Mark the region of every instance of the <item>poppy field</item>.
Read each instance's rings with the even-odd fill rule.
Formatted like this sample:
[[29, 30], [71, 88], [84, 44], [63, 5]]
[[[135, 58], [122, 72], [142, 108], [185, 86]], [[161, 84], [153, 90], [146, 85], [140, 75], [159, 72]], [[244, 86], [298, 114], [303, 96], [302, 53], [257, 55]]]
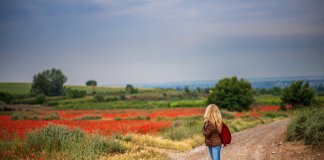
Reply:
[[[91, 110], [64, 110], [40, 109], [24, 111], [16, 111], [9, 115], [0, 115], [0, 138], [2, 142], [1, 157], [7, 159], [15, 159], [19, 158], [28, 159], [44, 159], [44, 157], [51, 157], [46, 159], [56, 159], [67, 154], [68, 159], [73, 159], [73, 156], [78, 157], [83, 154], [88, 159], [127, 159], [138, 157], [145, 159], [150, 159], [154, 157], [159, 157], [159, 159], [166, 159], [165, 155], [146, 147], [150, 147], [184, 151], [203, 144], [204, 140], [200, 132], [203, 121], [203, 115], [206, 108], [198, 107], [196, 108], [172, 108], [150, 109]], [[277, 115], [280, 106], [259, 106], [248, 111], [239, 113], [236, 112], [222, 111], [225, 122], [233, 132], [239, 131], [263, 123], [267, 123], [279, 118], [284, 118], [287, 116]], [[62, 150], [56, 151], [56, 145], [47, 139], [52, 139], [68, 145], [62, 148], [71, 148]], [[74, 143], [74, 133], [78, 137], [84, 134], [78, 142]], [[42, 144], [46, 145], [37, 150], [33, 149], [34, 145]], [[78, 147], [88, 151], [84, 153], [74, 149]], [[91, 150], [99, 150], [103, 147], [105, 149], [99, 153], [92, 152]], [[64, 138], [64, 136], [71, 134], [72, 138], [70, 136]], [[103, 138], [93, 138], [97, 135]], [[19, 142], [15, 145], [11, 142]], [[138, 156], [138, 150], [142, 153]], [[135, 146], [141, 146], [139, 149]]]
[[[7, 135], [14, 135], [19, 137], [23, 137], [28, 132], [37, 128], [40, 128], [48, 125], [49, 123], [61, 125], [65, 125], [72, 129], [77, 127], [83, 130], [88, 133], [97, 133], [103, 135], [122, 134], [133, 133], [137, 133], [144, 134], [149, 133], [153, 134], [161, 130], [161, 129], [169, 127], [171, 123], [170, 121], [162, 121], [157, 119], [162, 118], [173, 118], [181, 116], [192, 116], [203, 115], [204, 109], [202, 108], [176, 108], [178, 109], [148, 110], [117, 110], [109, 111], [87, 110], [75, 110], [53, 111], [40, 111], [38, 117], [40, 118], [32, 119], [12, 120], [12, 116], [8, 115], [0, 115], [0, 126], [1, 132], [0, 136], [3, 137]], [[45, 120], [39, 117], [45, 117], [48, 115], [52, 115], [54, 114], [58, 115], [59, 119]], [[81, 121], [82, 117], [101, 117], [97, 120], [82, 120]], [[28, 116], [28, 113], [25, 114]]]
[[[124, 135], [128, 133], [151, 134], [156, 134], [161, 130], [170, 127], [172, 123], [172, 119], [179, 117], [183, 117], [198, 116], [202, 117], [204, 113], [204, 108], [175, 108], [173, 109], [138, 110], [127, 109], [125, 110], [50, 110], [44, 110], [38, 111], [36, 115], [28, 112], [24, 113], [26, 117], [33, 117], [31, 118], [25, 118], [18, 120], [13, 120], [13, 115], [0, 115], [0, 138], [9, 136], [24, 138], [25, 134], [35, 129], [44, 127], [51, 123], [59, 125], [67, 125], [70, 129], [79, 128], [88, 133], [95, 133], [107, 136], [110, 136], [114, 134], [119, 134]], [[248, 116], [255, 117], [260, 117], [264, 115], [259, 112], [270, 112], [279, 111], [280, 107], [278, 106], [262, 106], [253, 108], [248, 112], [232, 112], [230, 114], [236, 117]], [[51, 119], [42, 119], [42, 117], [50, 116], [55, 114], [59, 118]], [[289, 109], [290, 105], [285, 107]]]

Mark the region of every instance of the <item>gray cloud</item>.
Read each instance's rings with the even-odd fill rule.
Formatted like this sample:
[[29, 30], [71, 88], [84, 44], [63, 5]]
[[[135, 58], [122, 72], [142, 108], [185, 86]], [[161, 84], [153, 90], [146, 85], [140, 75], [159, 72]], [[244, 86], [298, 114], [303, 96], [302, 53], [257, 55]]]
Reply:
[[95, 0], [39, 1], [2, 1], [0, 6], [0, 81], [31, 81], [32, 75], [45, 69], [53, 67], [61, 68], [69, 77], [68, 83], [75, 84], [82, 84], [87, 80], [93, 78], [104, 84], [152, 82], [215, 79], [231, 75], [254, 77], [263, 76], [315, 75], [324, 74], [324, 65], [319, 61], [323, 59], [324, 43], [324, 19], [323, 2], [315, 0], [311, 1], [301, 0], [293, 1], [289, 0], [279, 1], [202, 1], [166, 0], [162, 1], [140, 0], [136, 1], [130, 0]]

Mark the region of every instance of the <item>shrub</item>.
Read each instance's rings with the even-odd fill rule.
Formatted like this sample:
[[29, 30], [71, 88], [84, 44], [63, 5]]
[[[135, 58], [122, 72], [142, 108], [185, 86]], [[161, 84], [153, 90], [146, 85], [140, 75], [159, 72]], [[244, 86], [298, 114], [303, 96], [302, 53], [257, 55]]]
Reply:
[[104, 96], [99, 94], [98, 94], [94, 96], [94, 100], [97, 102], [104, 102], [105, 100]]
[[82, 117], [76, 120], [98, 120], [103, 118], [100, 116], [85, 116], [83, 117]]
[[51, 101], [46, 103], [48, 104], [46, 105], [53, 106], [57, 106], [59, 103], [55, 101]]
[[114, 120], [119, 121], [123, 119], [119, 117], [115, 117]]
[[22, 120], [29, 119], [29, 117], [27, 115], [23, 114], [15, 114], [11, 116], [11, 120], [15, 121], [16, 120]]
[[48, 115], [43, 118], [43, 120], [59, 120], [60, 118], [60, 116], [58, 114], [54, 113], [55, 114]]
[[38, 130], [38, 129], [31, 132], [27, 134], [26, 142], [28, 147], [36, 152], [44, 150], [49, 152], [65, 150], [71, 147], [72, 147], [73, 142], [77, 142], [80, 141], [85, 138], [85, 133], [79, 129], [75, 129], [71, 131], [66, 126], [49, 124], [48, 126], [42, 129]]
[[39, 120], [40, 119], [39, 116], [35, 115], [34, 115], [30, 117], [24, 114], [20, 113], [21, 114], [15, 114], [11, 116], [11, 120], [15, 121], [16, 120]]
[[34, 120], [39, 120], [40, 119], [39, 116], [35, 115], [34, 115], [30, 117], [29, 118], [29, 119]]
[[73, 89], [67, 88], [69, 89], [66, 89], [65, 93], [65, 97], [70, 98], [81, 98], [85, 96], [86, 95], [86, 91], [82, 90]]
[[252, 102], [254, 102], [252, 86], [251, 86], [250, 82], [247, 81], [243, 79], [239, 79], [236, 77], [233, 77], [229, 78], [225, 78], [219, 81], [208, 95], [207, 104], [213, 104], [211, 103], [217, 104], [220, 108], [225, 108], [231, 111], [238, 111], [247, 110]]
[[286, 138], [288, 141], [295, 140], [304, 140], [305, 144], [308, 144], [313, 146], [317, 146], [323, 144], [324, 144], [324, 110], [323, 108], [320, 108], [316, 109], [302, 110], [291, 122], [288, 127], [287, 132]]
[[122, 137], [119, 133], [115, 133], [112, 135], [113, 139], [120, 140], [122, 139]]
[[122, 100], [126, 100], [127, 99], [125, 95], [126, 94], [121, 94], [120, 96], [119, 94], [119, 99]]
[[7, 92], [0, 92], [0, 101], [1, 101], [8, 104], [10, 103], [14, 100], [14, 96]]
[[130, 117], [125, 119], [128, 120], [150, 120], [150, 117], [148, 116], [145, 117], [139, 116], [135, 117]]
[[49, 155], [53, 155], [48, 159], [61, 159], [63, 155], [65, 159], [99, 159], [99, 155], [105, 154], [120, 153], [124, 153], [128, 149], [117, 140], [108, 140], [104, 137], [99, 135], [87, 135], [81, 130], [77, 128], [70, 130], [67, 126], [50, 124], [46, 127], [41, 129], [37, 129], [27, 134], [26, 143], [26, 147], [32, 152], [39, 153], [44, 151]]
[[127, 142], [133, 141], [132, 140], [132, 135], [131, 134], [127, 134], [123, 139], [124, 140]]
[[119, 99], [119, 97], [115, 96], [111, 96], [113, 97], [108, 97], [107, 96], [106, 101], [110, 102], [114, 101], [118, 101]]
[[94, 144], [94, 148], [95, 152], [99, 154], [100, 153], [124, 153], [126, 151], [126, 147], [123, 146], [120, 142], [121, 141], [113, 140], [107, 140], [103, 137], [95, 135], [91, 138]]
[[295, 82], [294, 82], [289, 86], [283, 89], [282, 93], [281, 98], [282, 103], [288, 104], [292, 104], [293, 107], [297, 106], [295, 105], [310, 106], [315, 100], [315, 92], [313, 88], [312, 89], [308, 82], [305, 83], [304, 81], [297, 81]]
[[46, 96], [42, 94], [40, 94], [36, 96], [35, 100], [35, 104], [44, 104], [46, 101]]

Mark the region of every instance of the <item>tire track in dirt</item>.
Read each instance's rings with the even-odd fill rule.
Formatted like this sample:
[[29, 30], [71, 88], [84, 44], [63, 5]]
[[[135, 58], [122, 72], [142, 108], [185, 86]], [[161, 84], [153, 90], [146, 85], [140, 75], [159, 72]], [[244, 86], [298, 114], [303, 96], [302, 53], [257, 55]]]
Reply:
[[[277, 121], [268, 124], [264, 124], [232, 134], [232, 142], [228, 147], [222, 148], [221, 153], [221, 159], [226, 160], [240, 160], [244, 159], [255, 160], [260, 160], [269, 159], [273, 160], [278, 159], [276, 155], [279, 151], [277, 146], [281, 144], [284, 139], [284, 135], [288, 124], [288, 119]], [[183, 160], [206, 160], [210, 159], [209, 157], [208, 148], [204, 145], [202, 145], [193, 149], [189, 151], [183, 152], [178, 153], [172, 152], [167, 153], [170, 159]]]

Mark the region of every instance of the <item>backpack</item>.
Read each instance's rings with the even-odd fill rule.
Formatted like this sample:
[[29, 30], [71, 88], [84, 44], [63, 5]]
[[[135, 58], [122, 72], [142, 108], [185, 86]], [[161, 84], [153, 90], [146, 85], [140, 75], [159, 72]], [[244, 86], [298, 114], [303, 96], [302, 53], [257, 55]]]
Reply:
[[226, 146], [226, 145], [231, 143], [231, 133], [228, 127], [223, 123], [222, 122], [222, 127], [220, 137], [221, 137], [221, 141], [224, 146]]

